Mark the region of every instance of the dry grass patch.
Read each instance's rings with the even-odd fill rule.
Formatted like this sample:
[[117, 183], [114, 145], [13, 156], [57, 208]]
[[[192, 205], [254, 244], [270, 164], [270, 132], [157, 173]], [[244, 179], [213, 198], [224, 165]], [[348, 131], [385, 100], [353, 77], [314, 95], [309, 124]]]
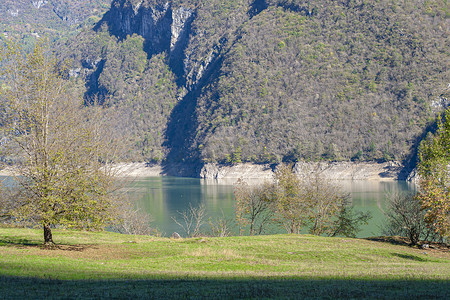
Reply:
[[183, 253], [187, 256], [198, 257], [216, 258], [222, 260], [247, 259], [254, 259], [254, 256], [243, 256], [236, 251], [237, 250], [227, 249], [215, 249], [208, 247], [201, 247], [203, 248], [199, 248], [191, 250], [187, 250]]

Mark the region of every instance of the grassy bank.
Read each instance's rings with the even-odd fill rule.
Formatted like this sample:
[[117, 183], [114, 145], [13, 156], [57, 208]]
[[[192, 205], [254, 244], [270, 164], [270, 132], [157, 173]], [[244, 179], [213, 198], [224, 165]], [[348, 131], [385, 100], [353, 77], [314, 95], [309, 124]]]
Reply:
[[0, 298], [46, 298], [151, 297], [200, 298], [204, 297], [223, 298], [259, 298], [264, 297], [279, 298], [318, 297], [341, 298], [407, 298], [411, 297], [448, 298], [450, 286], [450, 253], [433, 249], [426, 250], [360, 239], [318, 237], [306, 235], [285, 235], [246, 237], [182, 239], [178, 240], [141, 236], [129, 236], [110, 233], [92, 233], [68, 231], [55, 231], [54, 239], [61, 244], [51, 250], [41, 247], [41, 230], [0, 228]]

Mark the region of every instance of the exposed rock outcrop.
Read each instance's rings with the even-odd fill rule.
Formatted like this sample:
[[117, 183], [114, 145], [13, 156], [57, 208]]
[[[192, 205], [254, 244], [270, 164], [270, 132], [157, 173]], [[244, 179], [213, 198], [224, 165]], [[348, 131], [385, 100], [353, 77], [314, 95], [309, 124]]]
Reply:
[[[305, 162], [299, 162], [294, 165], [293, 169], [296, 174], [301, 177], [311, 176], [315, 173], [319, 173], [326, 178], [333, 180], [406, 180], [407, 174], [403, 173], [404, 168], [399, 162], [375, 163], [332, 162], [307, 163]], [[268, 165], [240, 164], [233, 166], [222, 166], [211, 164], [207, 164], [202, 169], [199, 175], [200, 178], [211, 179], [232, 179], [236, 178], [253, 179], [271, 179], [276, 168]]]
[[32, 1], [33, 6], [38, 9], [42, 7], [43, 6], [49, 2], [46, 0], [39, 0], [37, 1]]
[[[221, 180], [228, 179], [240, 179], [271, 180], [276, 170], [276, 166], [267, 164], [261, 165], [246, 163], [231, 166], [212, 164], [207, 164], [202, 167], [200, 166], [177, 164], [170, 164], [162, 166], [158, 165], [147, 166], [143, 163], [136, 163], [132, 164], [122, 164], [116, 166], [121, 170], [123, 175], [140, 177], [153, 176], [172, 176], [195, 177], [205, 179]], [[325, 162], [314, 163], [299, 162], [293, 166], [293, 171], [301, 177], [310, 176], [317, 172], [327, 179], [336, 180], [377, 180], [381, 181], [400, 180], [406, 180], [408, 175], [404, 172], [404, 166], [397, 162], [376, 163], [366, 162], [357, 163], [351, 162], [333, 162], [329, 163]]]
[[[248, 163], [239, 164], [232, 166], [212, 164], [206, 164], [202, 166], [184, 164], [150, 165], [143, 163], [133, 163], [131, 164], [120, 164], [116, 166], [124, 176], [141, 177], [164, 176], [172, 176], [193, 177], [212, 180], [235, 180], [241, 178], [248, 180], [271, 180], [276, 170], [277, 166], [268, 164], [260, 165]], [[408, 179], [408, 174], [404, 172], [404, 166], [397, 162], [387, 162], [383, 163], [367, 162], [362, 162], [358, 163], [352, 162], [314, 162], [310, 163], [304, 162], [298, 162], [293, 166], [293, 170], [298, 176], [303, 177], [312, 176], [316, 172], [328, 179], [335, 180], [377, 180], [381, 181], [404, 180]]]
[[368, 162], [355, 163], [351, 162], [328, 162], [310, 163], [300, 162], [295, 164], [294, 168], [294, 172], [301, 176], [310, 176], [317, 172], [326, 178], [334, 180], [406, 180], [407, 174], [403, 173], [404, 166], [397, 162], [386, 162], [384, 163]]
[[154, 54], [169, 50], [171, 52], [176, 51], [178, 45], [183, 44], [182, 40], [185, 38], [186, 30], [193, 15], [193, 10], [181, 6], [177, 8], [173, 8], [170, 2], [150, 5], [147, 1], [143, 1], [133, 4], [128, 1], [114, 1], [110, 10], [105, 15], [102, 23], [106, 22], [111, 33], [122, 39], [130, 35], [137, 34], [142, 36], [146, 41], [146, 51], [150, 56]]
[[186, 32], [186, 27], [190, 19], [192, 18], [193, 12], [191, 9], [188, 9], [183, 7], [179, 7], [179, 8], [173, 11], [172, 14], [171, 37], [170, 51], [174, 51], [178, 43], [182, 40], [183, 34], [187, 33]]
[[273, 176], [273, 169], [268, 165], [258, 165], [246, 163], [247, 164], [240, 164], [232, 166], [224, 166], [213, 164], [206, 164], [201, 170], [199, 176], [200, 178], [209, 179], [238, 179], [236, 178], [270, 180]]

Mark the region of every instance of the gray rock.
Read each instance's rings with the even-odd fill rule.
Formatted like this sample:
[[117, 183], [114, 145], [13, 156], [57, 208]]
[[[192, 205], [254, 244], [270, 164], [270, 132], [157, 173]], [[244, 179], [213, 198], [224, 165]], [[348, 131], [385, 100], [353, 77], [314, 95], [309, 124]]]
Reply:
[[175, 239], [179, 239], [182, 237], [176, 232], [174, 232], [171, 236], [171, 238]]
[[185, 30], [186, 29], [186, 25], [190, 19], [193, 13], [194, 12], [190, 9], [184, 8], [183, 6], [172, 12], [172, 19], [173, 21], [171, 27], [171, 38], [170, 51], [174, 50], [176, 45], [179, 41], [179, 38]]

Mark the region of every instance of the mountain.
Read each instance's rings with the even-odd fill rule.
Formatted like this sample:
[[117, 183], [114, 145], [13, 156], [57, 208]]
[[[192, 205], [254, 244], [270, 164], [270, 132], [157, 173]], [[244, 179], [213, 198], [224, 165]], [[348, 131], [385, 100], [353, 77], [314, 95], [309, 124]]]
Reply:
[[88, 24], [93, 24], [99, 21], [101, 17], [110, 7], [111, 0], [2, 0], [0, 3], [0, 34], [4, 37], [13, 37], [22, 41], [23, 44], [31, 47], [34, 43], [35, 39], [41, 36], [47, 36], [51, 40], [55, 40], [62, 37], [79, 32], [79, 29]]
[[116, 130], [130, 145], [129, 159], [153, 162], [203, 162], [236, 163], [245, 161], [257, 163], [276, 163], [282, 161], [315, 160], [406, 161], [411, 159], [420, 139], [439, 111], [448, 104], [449, 88], [449, 16], [447, 0], [413, 1], [369, 0], [317, 0], [313, 1], [291, 0], [200, 0], [196, 1], [184, 0], [163, 1], [155, 0], [115, 0], [103, 17], [93, 28], [59, 44], [60, 57], [74, 62], [71, 74], [73, 81], [81, 85], [87, 102], [95, 101], [119, 113]]

